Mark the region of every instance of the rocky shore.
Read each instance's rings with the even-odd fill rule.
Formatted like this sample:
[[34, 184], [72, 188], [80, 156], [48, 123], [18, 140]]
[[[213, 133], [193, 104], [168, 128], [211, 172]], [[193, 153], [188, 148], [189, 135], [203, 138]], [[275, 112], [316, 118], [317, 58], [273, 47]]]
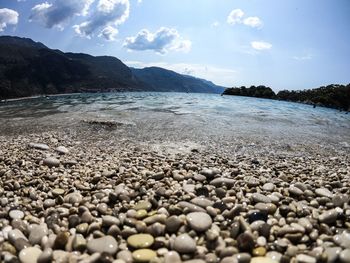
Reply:
[[47, 132], [41, 134], [6, 136], [0, 137], [0, 262], [44, 263], [49, 262], [78, 262], [129, 263], [133, 262], [174, 263], [186, 262], [191, 263], [255, 263], [298, 262], [302, 263], [333, 262], [350, 263], [350, 166], [348, 154], [333, 156], [324, 151], [307, 156], [287, 156], [272, 154], [226, 154], [207, 148], [192, 147], [187, 151], [169, 154], [137, 143], [121, 142], [114, 140], [82, 140], [68, 133]]

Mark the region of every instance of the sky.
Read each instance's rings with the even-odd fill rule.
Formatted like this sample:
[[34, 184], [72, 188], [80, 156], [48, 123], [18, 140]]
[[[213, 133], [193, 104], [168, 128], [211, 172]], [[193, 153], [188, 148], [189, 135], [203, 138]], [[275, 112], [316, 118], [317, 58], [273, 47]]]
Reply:
[[51, 48], [69, 52], [87, 53], [93, 55], [108, 55], [117, 57], [129, 66], [140, 68], [151, 66], [158, 66], [211, 81], [224, 87], [259, 85], [266, 85], [277, 91], [285, 89], [306, 89], [334, 83], [350, 84], [350, 0], [179, 0], [0, 0], [0, 35], [11, 35], [30, 38], [40, 42]]

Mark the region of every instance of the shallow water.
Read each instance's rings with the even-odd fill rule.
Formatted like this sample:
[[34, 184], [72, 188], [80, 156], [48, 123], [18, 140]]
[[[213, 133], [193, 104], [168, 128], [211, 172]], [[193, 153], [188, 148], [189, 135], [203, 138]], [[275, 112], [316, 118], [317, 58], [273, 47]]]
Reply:
[[140, 92], [142, 93], [118, 93], [82, 94], [59, 96], [4, 103], [0, 104], [0, 134], [21, 133], [36, 131], [44, 131], [48, 129], [82, 128], [84, 121], [95, 120], [112, 121], [119, 124], [116, 129], [107, 131], [112, 133], [117, 132], [126, 136], [132, 135], [140, 140], [150, 140], [155, 138], [168, 141], [189, 140], [195, 141], [226, 140], [233, 138], [242, 138], [248, 141], [266, 141], [284, 143], [290, 145], [294, 143], [326, 145], [330, 144], [343, 147], [349, 147], [350, 141], [350, 114], [331, 109], [319, 107], [315, 108], [309, 105], [272, 100], [233, 96], [222, 96], [214, 94], [158, 93]]

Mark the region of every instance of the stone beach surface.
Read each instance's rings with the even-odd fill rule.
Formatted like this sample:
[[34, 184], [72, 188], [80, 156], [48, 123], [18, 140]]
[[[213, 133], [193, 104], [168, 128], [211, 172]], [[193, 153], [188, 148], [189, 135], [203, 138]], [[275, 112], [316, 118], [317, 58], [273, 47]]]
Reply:
[[188, 150], [175, 152], [172, 146], [170, 151], [137, 141], [110, 138], [108, 131], [94, 131], [84, 133], [56, 132], [51, 131], [18, 135], [5, 135], [0, 137], [0, 248], [1, 262], [45, 263], [50, 262], [97, 262], [128, 263], [132, 262], [177, 263], [183, 262], [194, 263], [240, 263], [251, 262], [255, 263], [298, 262], [302, 263], [331, 262], [350, 263], [350, 174], [349, 155], [323, 151], [310, 151], [308, 155], [254, 152], [236, 153], [213, 147], [190, 146]]
[[269, 101], [227, 98], [212, 95], [170, 94], [120, 94], [73, 96], [69, 98], [44, 99], [0, 106], [0, 262], [46, 263], [50, 262], [65, 263], [123, 263], [140, 262], [163, 263], [316, 263], [350, 263], [350, 145], [349, 118], [338, 113], [317, 109], [308, 109], [304, 106]]

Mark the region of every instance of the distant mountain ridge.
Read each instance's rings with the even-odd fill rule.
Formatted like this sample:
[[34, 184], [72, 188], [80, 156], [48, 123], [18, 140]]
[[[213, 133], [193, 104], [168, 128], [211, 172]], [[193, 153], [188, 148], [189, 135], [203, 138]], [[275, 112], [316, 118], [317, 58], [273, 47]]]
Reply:
[[0, 36], [0, 99], [5, 99], [38, 95], [78, 92], [100, 92], [123, 91], [165, 91], [190, 92], [221, 93], [225, 88], [216, 85], [211, 82], [186, 75], [179, 74], [172, 71], [160, 68], [153, 68], [138, 69], [130, 68], [117, 58], [110, 56], [93, 56], [81, 53], [65, 53], [59, 50], [50, 49], [40, 42], [36, 42], [31, 39], [9, 36]]

